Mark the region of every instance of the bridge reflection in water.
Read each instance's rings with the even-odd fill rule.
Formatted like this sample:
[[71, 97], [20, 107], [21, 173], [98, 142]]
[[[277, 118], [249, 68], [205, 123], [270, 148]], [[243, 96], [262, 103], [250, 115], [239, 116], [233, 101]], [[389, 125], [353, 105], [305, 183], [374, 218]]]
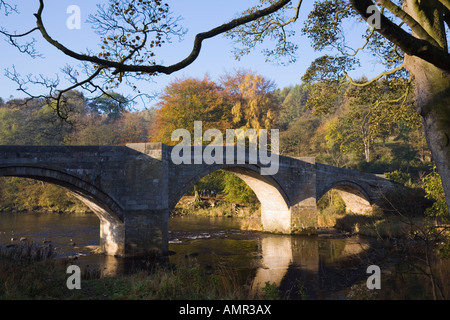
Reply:
[[[193, 260], [204, 266], [214, 264], [213, 260], [219, 261], [222, 254], [226, 259], [231, 255], [236, 255], [236, 260], [230, 260], [221, 266], [229, 269], [238, 268], [249, 270], [256, 267], [253, 279], [241, 279], [245, 283], [251, 280], [251, 295], [256, 298], [267, 284], [274, 284], [283, 291], [296, 290], [303, 286], [312, 287], [317, 287], [325, 281], [319, 277], [327, 276], [322, 269], [326, 266], [334, 268], [337, 262], [349, 257], [359, 255], [369, 248], [369, 241], [358, 237], [346, 238], [329, 238], [318, 236], [298, 236], [259, 234], [256, 240], [237, 240], [231, 245], [232, 249], [224, 247], [223, 252], [203, 250], [211, 245], [211, 241], [217, 241], [213, 246], [217, 248], [221, 246], [222, 241], [230, 241], [222, 239], [205, 239], [195, 240], [191, 243], [186, 243], [175, 246], [176, 254], [171, 262], [180, 263], [191, 253], [195, 252]], [[146, 265], [143, 259], [119, 259], [106, 255], [95, 255], [78, 260], [77, 264], [93, 272], [100, 272], [100, 276], [111, 276], [130, 273]], [[240, 249], [239, 242], [255, 241], [255, 246], [243, 245]], [[242, 259], [244, 254], [248, 259]], [[252, 247], [257, 252], [252, 252]]]
[[252, 294], [257, 295], [268, 284], [274, 284], [278, 287], [283, 287], [284, 290], [297, 290], [307, 283], [316, 286], [321, 282], [319, 278], [321, 273], [319, 269], [322, 264], [327, 263], [334, 264], [336, 260], [343, 259], [350, 256], [360, 254], [369, 248], [369, 242], [358, 237], [350, 239], [334, 239], [331, 241], [325, 241], [319, 237], [290, 236], [274, 235], [264, 235], [260, 241], [262, 255], [261, 264], [257, 271], [252, 284]]
[[[292, 238], [288, 237], [273, 236], [269, 235], [261, 239], [261, 250], [262, 256], [261, 265], [257, 271], [255, 278], [252, 284], [252, 292], [256, 293], [268, 283], [275, 283], [278, 287], [288, 270], [289, 266], [293, 263]], [[306, 255], [314, 257], [311, 262], [313, 271], [318, 271], [318, 263], [319, 259], [318, 254], [318, 247], [316, 246]], [[308, 242], [314, 242], [311, 238]]]

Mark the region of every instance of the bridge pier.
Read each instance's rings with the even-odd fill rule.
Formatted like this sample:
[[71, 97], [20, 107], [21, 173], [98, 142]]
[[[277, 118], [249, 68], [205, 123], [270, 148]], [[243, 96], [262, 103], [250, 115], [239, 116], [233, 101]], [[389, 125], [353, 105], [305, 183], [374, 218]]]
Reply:
[[123, 222], [119, 221], [113, 221], [102, 218], [100, 218], [100, 251], [106, 255], [115, 256], [125, 256], [125, 245], [124, 247], [125, 239], [125, 230]]
[[293, 206], [288, 209], [279, 208], [277, 209], [264, 207], [264, 202], [261, 202], [261, 220], [263, 228], [263, 231], [273, 233], [307, 235], [316, 234], [318, 225], [318, 214], [316, 205], [314, 204], [301, 203]]
[[143, 256], [150, 255], [157, 256], [166, 254], [168, 251], [168, 225], [169, 210], [139, 211], [130, 211], [125, 213], [124, 222], [107, 220], [100, 217], [100, 249], [103, 254], [121, 257]]
[[289, 234], [291, 233], [291, 213], [289, 209], [284, 209], [280, 208], [278, 209], [265, 208], [263, 202], [261, 202], [261, 220], [263, 231], [268, 232], [274, 233]]
[[156, 256], [168, 254], [168, 236], [169, 232], [168, 227], [169, 209], [157, 210], [137, 211], [127, 212], [124, 220], [124, 233], [125, 237], [124, 242], [124, 252], [123, 256], [137, 256], [152, 255]]
[[309, 203], [305, 203], [301, 204], [298, 204], [292, 207], [291, 208], [291, 234], [295, 234], [310, 235], [317, 234], [318, 222], [318, 212], [316, 204]]

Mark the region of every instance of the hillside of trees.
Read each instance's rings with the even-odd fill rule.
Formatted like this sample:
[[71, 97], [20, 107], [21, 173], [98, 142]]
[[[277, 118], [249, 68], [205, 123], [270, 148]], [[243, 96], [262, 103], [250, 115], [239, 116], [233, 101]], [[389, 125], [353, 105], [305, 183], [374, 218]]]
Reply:
[[[380, 80], [368, 86], [358, 87], [342, 84], [332, 85], [317, 81], [279, 89], [274, 82], [251, 71], [238, 70], [232, 73], [227, 73], [215, 80], [206, 76], [202, 79], [183, 78], [170, 83], [164, 90], [154, 108], [147, 110], [135, 110], [135, 106], [119, 94], [110, 92], [91, 101], [75, 90], [65, 95], [63, 105], [68, 115], [66, 121], [57, 116], [52, 105], [38, 99], [13, 99], [0, 102], [0, 145], [121, 145], [132, 142], [161, 142], [169, 144], [178, 143], [170, 140], [172, 131], [180, 127], [192, 132], [194, 121], [203, 121], [203, 130], [214, 128], [224, 131], [229, 128], [255, 128], [280, 129], [280, 153], [289, 156], [314, 156], [318, 162], [370, 172], [384, 174], [398, 182], [427, 190], [423, 182], [439, 179], [432, 171], [432, 161], [424, 136], [420, 119], [416, 112], [411, 111], [414, 106], [409, 82], [401, 77], [388, 80]], [[63, 191], [56, 191], [55, 186], [31, 180], [3, 177], [0, 181], [0, 210], [7, 211], [39, 210], [62, 211], [81, 211], [82, 205]], [[225, 172], [218, 171], [201, 180], [196, 186], [194, 192], [206, 190], [222, 195], [225, 201], [241, 203], [258, 201], [252, 191], [238, 179]], [[439, 190], [433, 189], [431, 197], [438, 198]], [[402, 99], [393, 99], [403, 92]], [[363, 76], [361, 82], [367, 81]]]

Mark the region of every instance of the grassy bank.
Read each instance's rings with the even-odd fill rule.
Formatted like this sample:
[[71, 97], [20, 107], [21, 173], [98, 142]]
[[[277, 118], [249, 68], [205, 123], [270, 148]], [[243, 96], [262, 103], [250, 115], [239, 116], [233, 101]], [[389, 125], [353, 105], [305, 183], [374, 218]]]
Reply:
[[100, 272], [81, 272], [81, 290], [69, 290], [66, 285], [69, 276], [66, 272], [67, 266], [72, 263], [68, 260], [56, 260], [34, 248], [28, 247], [10, 249], [2, 248], [0, 252], [0, 300], [37, 300], [41, 299], [50, 300], [54, 299], [73, 300], [143, 300], [147, 299], [156, 300], [192, 300], [267, 299], [277, 298], [273, 292], [273, 285], [267, 285], [260, 294], [254, 295], [251, 291], [250, 286], [243, 286], [237, 282], [237, 277], [229, 270], [205, 270], [195, 263], [175, 266], [167, 263], [150, 263], [152, 267], [147, 270], [137, 270], [131, 274], [99, 278]]
[[423, 229], [425, 220], [424, 218], [417, 217], [407, 218], [399, 216], [389, 216], [385, 217], [374, 214], [369, 214], [365, 215], [348, 213], [337, 213], [321, 212], [318, 217], [318, 226], [322, 228], [334, 228], [346, 232], [367, 236], [381, 238], [402, 238], [407, 237], [412, 234], [418, 229]]
[[252, 218], [260, 218], [260, 206], [258, 202], [257, 204], [243, 205], [225, 201], [219, 198], [200, 197], [196, 199], [194, 196], [184, 196], [178, 203], [172, 213], [174, 215], [195, 215], [200, 216], [223, 217]]
[[178, 203], [172, 213], [175, 216], [184, 216], [188, 215], [195, 216], [220, 217], [236, 218], [240, 219], [240, 230], [262, 231], [263, 230], [262, 226], [260, 208], [259, 204], [242, 205], [225, 201], [219, 198], [210, 198], [204, 197], [196, 199], [194, 196], [184, 196]]

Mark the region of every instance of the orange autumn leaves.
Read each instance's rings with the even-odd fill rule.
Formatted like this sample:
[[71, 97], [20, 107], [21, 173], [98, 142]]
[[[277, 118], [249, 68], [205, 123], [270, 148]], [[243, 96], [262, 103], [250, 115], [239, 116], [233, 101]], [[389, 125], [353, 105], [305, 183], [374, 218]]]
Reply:
[[276, 120], [277, 108], [276, 100], [273, 91], [275, 87], [274, 83], [252, 72], [239, 71], [232, 74], [227, 74], [221, 77], [217, 82], [212, 80], [207, 75], [202, 79], [188, 78], [175, 80], [166, 87], [159, 103], [155, 123], [150, 133], [152, 140], [172, 145], [171, 134], [174, 130], [182, 128], [193, 132], [194, 121], [203, 121], [203, 130], [215, 128], [223, 132], [227, 129], [247, 128], [262, 129], [271, 129]]

